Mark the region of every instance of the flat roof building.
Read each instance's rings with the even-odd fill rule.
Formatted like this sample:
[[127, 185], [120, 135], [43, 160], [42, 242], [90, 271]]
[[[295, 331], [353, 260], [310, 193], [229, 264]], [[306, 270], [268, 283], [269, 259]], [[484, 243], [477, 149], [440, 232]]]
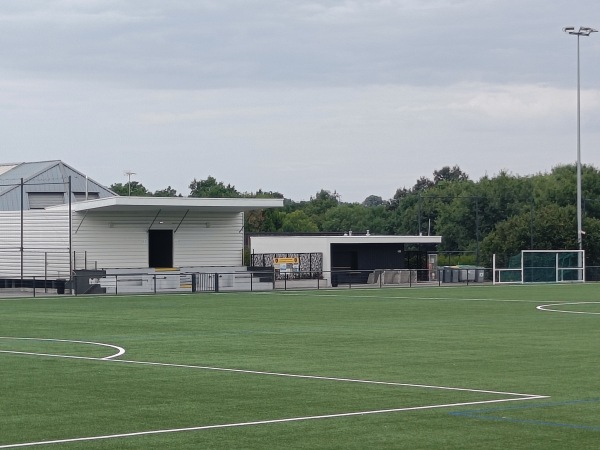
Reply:
[[[324, 236], [250, 235], [250, 247], [253, 258], [260, 265], [265, 259], [270, 262], [273, 258], [299, 255], [311, 255], [312, 261], [320, 261], [320, 269], [330, 286], [350, 280], [359, 283], [367, 282], [369, 273], [376, 270], [395, 269], [427, 269], [427, 252], [434, 252], [442, 240], [442, 236], [404, 236], [382, 235], [358, 235], [349, 233], [342, 236]], [[332, 276], [337, 272], [337, 277]]]

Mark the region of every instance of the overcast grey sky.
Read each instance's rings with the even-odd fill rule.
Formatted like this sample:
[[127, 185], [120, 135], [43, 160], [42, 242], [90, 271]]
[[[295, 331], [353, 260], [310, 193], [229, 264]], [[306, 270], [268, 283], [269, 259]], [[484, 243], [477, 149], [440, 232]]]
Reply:
[[[241, 191], [275, 190], [294, 200], [306, 200], [321, 189], [336, 190], [344, 201], [363, 201], [369, 194], [391, 199], [398, 187], [411, 187], [420, 176], [429, 176], [444, 165], [459, 165], [473, 180], [505, 170], [522, 176], [550, 170], [554, 165], [576, 162], [576, 38], [560, 31], [566, 25], [600, 27], [600, 2], [593, 0], [168, 0], [8, 0], [0, 2], [0, 128], [1, 162], [61, 159], [105, 185], [127, 181], [124, 170], [136, 172], [134, 179], [153, 191], [170, 185], [186, 196], [190, 181], [211, 175]], [[582, 128], [582, 161], [600, 168], [600, 35], [581, 38]]]

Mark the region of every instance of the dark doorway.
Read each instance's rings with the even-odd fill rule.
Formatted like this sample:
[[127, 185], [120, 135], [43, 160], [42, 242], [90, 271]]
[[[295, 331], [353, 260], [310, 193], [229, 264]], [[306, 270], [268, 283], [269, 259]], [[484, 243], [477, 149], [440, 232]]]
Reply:
[[339, 270], [358, 270], [358, 252], [355, 250], [345, 251], [347, 250], [337, 250], [332, 252], [332, 268]]
[[149, 230], [149, 267], [154, 268], [168, 268], [173, 267], [173, 230]]

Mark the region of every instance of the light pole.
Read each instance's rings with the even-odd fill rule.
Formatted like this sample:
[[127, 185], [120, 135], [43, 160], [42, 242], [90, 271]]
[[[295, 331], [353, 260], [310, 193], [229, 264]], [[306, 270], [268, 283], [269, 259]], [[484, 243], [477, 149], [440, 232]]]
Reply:
[[577, 36], [577, 163], [576, 167], [577, 177], [577, 238], [579, 249], [582, 250], [582, 195], [581, 142], [580, 107], [580, 46], [579, 41], [581, 36], [590, 36], [591, 33], [599, 31], [589, 27], [580, 27], [577, 31], [573, 26], [563, 27], [563, 31], [568, 34]]

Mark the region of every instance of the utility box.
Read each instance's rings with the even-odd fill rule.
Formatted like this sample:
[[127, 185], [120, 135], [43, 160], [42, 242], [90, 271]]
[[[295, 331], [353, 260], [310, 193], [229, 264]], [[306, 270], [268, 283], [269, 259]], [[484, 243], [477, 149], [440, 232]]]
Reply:
[[485, 271], [483, 267], [468, 265], [461, 265], [459, 266], [444, 266], [438, 270], [440, 278], [443, 283], [480, 283], [484, 281], [484, 277]]
[[460, 277], [459, 276], [459, 271], [456, 267], [450, 266], [444, 266], [441, 271], [443, 275], [442, 276], [442, 282], [447, 283], [455, 283], [459, 282]]
[[459, 265], [456, 270], [459, 272], [459, 282], [484, 282], [484, 268], [482, 267], [471, 265]]

